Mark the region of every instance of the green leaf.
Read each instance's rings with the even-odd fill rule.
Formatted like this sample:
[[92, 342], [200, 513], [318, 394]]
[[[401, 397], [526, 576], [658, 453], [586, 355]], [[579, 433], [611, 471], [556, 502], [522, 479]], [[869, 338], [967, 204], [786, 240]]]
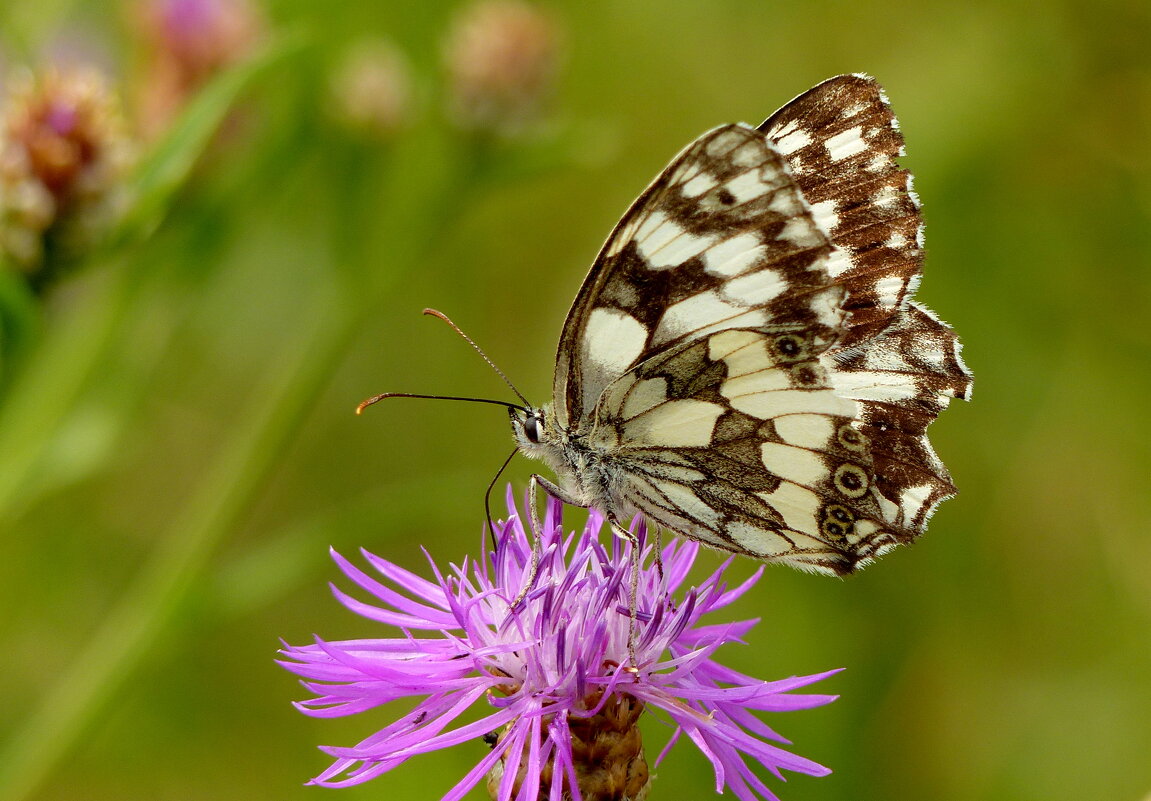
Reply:
[[188, 106], [169, 132], [140, 163], [131, 179], [131, 204], [110, 236], [112, 247], [126, 245], [148, 236], [163, 219], [175, 196], [187, 179], [198, 159], [211, 142], [214, 134], [242, 92], [280, 60], [300, 48], [301, 40], [299, 36], [283, 36], [268, 45], [248, 60], [220, 74], [202, 90]]

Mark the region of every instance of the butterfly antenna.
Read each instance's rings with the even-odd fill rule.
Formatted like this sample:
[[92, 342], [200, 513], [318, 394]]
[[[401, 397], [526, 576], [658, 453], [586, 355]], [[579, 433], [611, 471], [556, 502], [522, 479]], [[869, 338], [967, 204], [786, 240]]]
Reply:
[[513, 450], [504, 461], [499, 469], [490, 482], [484, 494], [484, 503], [486, 519], [493, 549], [494, 550], [497, 546], [492, 515], [490, 511], [490, 495], [500, 477], [511, 461], [518, 452], [518, 448]]
[[502, 406], [508, 408], [528, 412], [528, 407], [504, 401], [491, 399], [451, 396], [394, 392], [380, 394], [369, 398], [359, 404], [356, 408], [356, 415], [361, 414], [365, 408], [385, 399], [398, 397], [408, 398], [433, 399], [484, 403]]
[[425, 308], [423, 314], [439, 318], [448, 325], [461, 337], [476, 350], [485, 361], [509, 387], [513, 392], [523, 403], [525, 407], [531, 407], [530, 403], [526, 398], [515, 386], [506, 375], [469, 336], [465, 333], [448, 317], [443, 313], [435, 309]]

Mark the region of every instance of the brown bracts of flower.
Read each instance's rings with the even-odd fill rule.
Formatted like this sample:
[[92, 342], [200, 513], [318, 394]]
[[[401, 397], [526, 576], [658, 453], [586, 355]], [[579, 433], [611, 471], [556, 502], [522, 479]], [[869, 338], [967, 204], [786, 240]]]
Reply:
[[39, 271], [47, 246], [69, 250], [87, 243], [114, 215], [122, 198], [123, 180], [134, 153], [118, 100], [99, 73], [90, 69], [48, 70], [39, 75], [24, 70], [9, 81], [0, 119], [0, 249], [8, 260], [30, 274]]
[[[651, 775], [644, 753], [638, 721], [644, 709], [643, 703], [625, 694], [613, 694], [604, 701], [600, 690], [585, 700], [586, 709], [593, 710], [603, 704], [595, 713], [583, 718], [568, 713], [568, 722], [572, 744], [572, 766], [584, 801], [642, 801], [647, 798], [651, 783]], [[556, 766], [553, 758], [541, 766], [538, 799], [545, 801], [550, 797], [551, 786]], [[496, 799], [506, 766], [502, 759], [490, 773], [486, 785], [491, 798]], [[528, 754], [524, 753], [521, 757], [513, 795], [520, 792], [520, 785], [527, 771]], [[491, 742], [495, 748], [502, 738], [502, 734]]]

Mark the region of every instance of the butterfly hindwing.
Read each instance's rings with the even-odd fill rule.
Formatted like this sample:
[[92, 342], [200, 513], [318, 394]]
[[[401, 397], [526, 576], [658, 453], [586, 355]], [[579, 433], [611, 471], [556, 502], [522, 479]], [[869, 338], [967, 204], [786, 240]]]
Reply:
[[663, 526], [726, 550], [834, 574], [848, 572], [886, 546], [911, 539], [912, 534], [885, 517], [874, 484], [875, 471], [867, 440], [854, 424], [859, 404], [836, 393], [820, 357], [831, 343], [817, 328], [771, 327], [723, 330], [656, 355], [614, 381], [603, 394], [588, 443], [611, 454], [619, 468], [619, 497]]
[[970, 376], [962, 362], [955, 334], [922, 306], [910, 302], [881, 333], [852, 347], [832, 350], [833, 372], [842, 393], [860, 401], [860, 430], [870, 439], [875, 460], [877, 477], [883, 496], [898, 508], [898, 517], [909, 527], [921, 531], [937, 505], [956, 493], [947, 469], [935, 453], [927, 437], [927, 428], [953, 397], [967, 397], [970, 391]]

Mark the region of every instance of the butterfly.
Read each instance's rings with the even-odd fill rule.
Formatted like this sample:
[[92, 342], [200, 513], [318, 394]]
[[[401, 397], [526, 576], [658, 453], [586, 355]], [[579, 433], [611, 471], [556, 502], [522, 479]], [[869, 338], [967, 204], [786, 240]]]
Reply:
[[816, 572], [844, 575], [921, 534], [936, 506], [956, 493], [951, 478], [927, 439], [926, 429], [952, 398], [969, 398], [972, 381], [953, 330], [913, 298], [923, 262], [922, 217], [910, 174], [895, 162], [905, 147], [882, 87], [868, 75], [832, 77], [791, 101], [757, 127], [731, 123], [706, 132], [676, 156], [624, 214], [594, 262], [565, 320], [558, 348], [551, 404], [540, 406], [507, 404], [518, 450], [549, 465], [559, 482], [534, 474], [531, 483], [566, 503], [601, 510], [617, 533], [628, 537], [623, 521], [638, 513], [667, 530], [722, 550]]
[[617, 224], [583, 282], [562, 329], [550, 406], [509, 410], [519, 451], [547, 463], [560, 482], [534, 477], [547, 492], [570, 504], [600, 509], [616, 529], [635, 512], [675, 533], [726, 551], [818, 572], [845, 574], [922, 533], [935, 507], [956, 492], [950, 476], [927, 440], [926, 429], [952, 398], [969, 398], [971, 382], [955, 332], [913, 299], [923, 260], [922, 218], [910, 175], [894, 161], [904, 150], [898, 123], [879, 84], [864, 74], [831, 78], [791, 101], [757, 127], [734, 123], [709, 131], [688, 146], [659, 174]]

